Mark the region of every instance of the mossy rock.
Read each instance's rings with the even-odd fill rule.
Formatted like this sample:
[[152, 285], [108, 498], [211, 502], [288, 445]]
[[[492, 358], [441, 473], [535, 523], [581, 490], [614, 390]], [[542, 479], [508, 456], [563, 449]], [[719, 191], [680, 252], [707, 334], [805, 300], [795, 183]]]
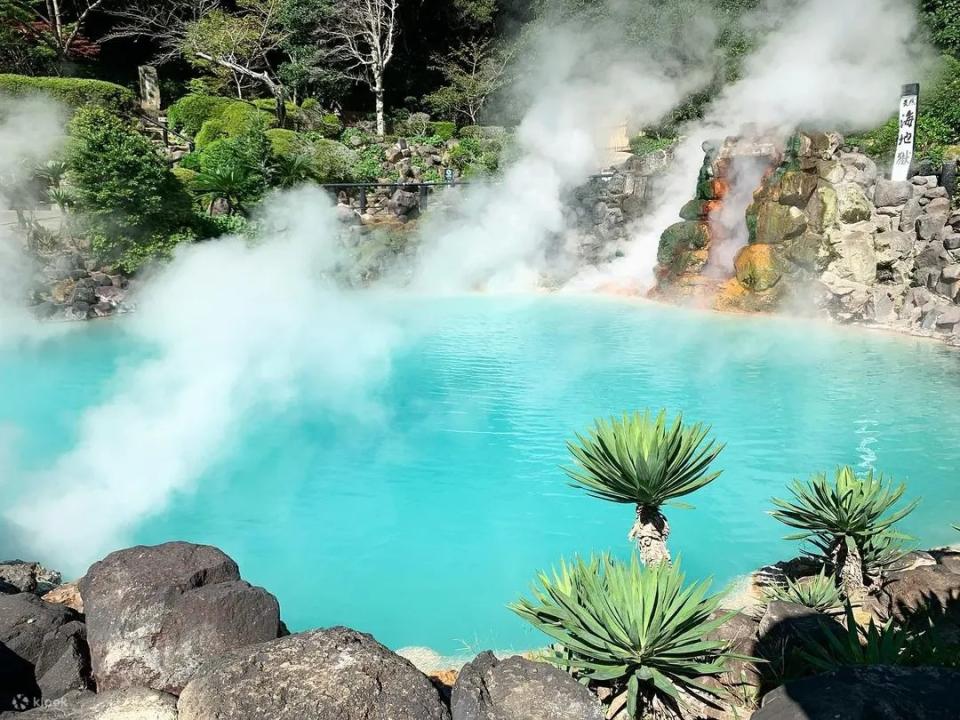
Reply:
[[802, 209], [805, 208], [810, 198], [818, 186], [818, 177], [814, 174], [798, 171], [787, 171], [779, 179], [779, 203], [787, 205]]
[[775, 312], [781, 305], [786, 292], [784, 283], [779, 283], [775, 286], [767, 290], [756, 292], [746, 289], [736, 278], [732, 278], [721, 286], [714, 300], [714, 308], [719, 311], [730, 312], [748, 312], [752, 313]]
[[658, 251], [658, 261], [664, 265], [668, 265], [677, 252], [682, 252], [694, 249], [700, 249], [705, 247], [709, 241], [709, 227], [706, 223], [693, 221], [683, 221], [671, 225], [662, 233]]
[[799, 267], [812, 272], [816, 270], [818, 256], [824, 241], [823, 237], [815, 233], [808, 231], [801, 236], [790, 241], [783, 246], [783, 251], [786, 258]]
[[860, 185], [853, 183], [843, 183], [836, 187], [837, 207], [837, 213], [840, 221], [847, 224], [853, 224], [871, 219], [872, 210], [871, 205]]
[[706, 219], [709, 213], [708, 205], [708, 201], [695, 198], [686, 203], [681, 209], [679, 214], [682, 219], [688, 221], [697, 221], [702, 219]]
[[753, 243], [768, 244], [778, 244], [800, 236], [807, 229], [807, 219], [804, 212], [795, 207], [767, 201], [760, 204], [756, 211], [756, 224], [755, 231], [751, 234]]
[[697, 198], [704, 200], [715, 200], [722, 199], [726, 191], [726, 185], [723, 181], [716, 178], [707, 178], [698, 182], [697, 191]]
[[756, 292], [762, 292], [774, 287], [780, 281], [784, 271], [783, 264], [774, 247], [768, 244], [759, 243], [745, 246], [737, 255], [735, 261], [735, 272], [737, 280], [747, 289]]
[[838, 217], [838, 199], [836, 191], [832, 186], [824, 184], [818, 187], [809, 200], [806, 210], [809, 228], [815, 232], [822, 233], [837, 223]]

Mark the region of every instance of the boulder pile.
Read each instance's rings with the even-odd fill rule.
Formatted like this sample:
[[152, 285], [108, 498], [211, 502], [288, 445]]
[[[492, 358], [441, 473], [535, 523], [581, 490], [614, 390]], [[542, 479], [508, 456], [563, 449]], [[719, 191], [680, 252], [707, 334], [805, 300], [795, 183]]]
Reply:
[[[60, 592], [59, 577], [34, 563], [0, 562], [0, 718], [35, 720], [305, 720], [600, 720], [624, 717], [623, 695], [612, 696], [609, 689], [582, 684], [560, 669], [528, 657], [499, 658], [484, 651], [457, 672], [430, 677], [368, 635], [342, 626], [289, 634], [280, 619], [278, 601], [269, 593], [242, 580], [235, 562], [215, 547], [176, 542], [118, 551], [95, 563], [78, 583], [84, 614], [51, 599], [71, 599], [73, 592]], [[960, 671], [928, 668], [849, 668], [793, 681], [774, 689], [791, 670], [783, 665], [792, 647], [815, 634], [846, 632], [839, 619], [791, 603], [776, 601], [730, 615], [715, 633], [744, 659], [733, 662], [722, 677], [702, 679], [725, 692], [725, 707], [691, 707], [686, 717], [719, 720], [748, 717], [756, 706], [755, 720], [951, 720], [957, 717], [951, 686], [960, 680]], [[938, 629], [960, 634], [960, 553], [943, 550], [911, 554], [892, 575], [869, 609], [880, 623], [894, 616], [904, 623], [933, 601], [939, 614]], [[804, 563], [786, 563], [759, 573], [809, 574], [814, 571]]]

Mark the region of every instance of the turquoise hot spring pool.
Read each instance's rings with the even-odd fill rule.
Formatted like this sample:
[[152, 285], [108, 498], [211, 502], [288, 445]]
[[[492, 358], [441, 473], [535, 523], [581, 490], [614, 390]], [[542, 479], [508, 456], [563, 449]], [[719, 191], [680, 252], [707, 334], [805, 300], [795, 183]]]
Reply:
[[[526, 589], [537, 571], [568, 555], [609, 549], [626, 555], [633, 509], [596, 500], [569, 486], [559, 467], [566, 461], [565, 441], [594, 417], [628, 409], [663, 406], [709, 424], [727, 447], [719, 459], [722, 477], [692, 498], [693, 510], [670, 510], [671, 543], [690, 577], [712, 575], [718, 590], [758, 565], [794, 555], [797, 546], [781, 539], [787, 531], [765, 513], [789, 480], [846, 463], [880, 470], [906, 482], [923, 504], [903, 525], [924, 545], [953, 543], [960, 514], [960, 354], [934, 343], [780, 318], [736, 318], [606, 299], [555, 296], [539, 298], [466, 298], [385, 303], [400, 326], [416, 317], [419, 330], [391, 351], [389, 375], [373, 391], [380, 417], [375, 423], [332, 414], [305, 397], [244, 417], [214, 466], [126, 531], [125, 545], [182, 539], [217, 545], [238, 561], [244, 577], [278, 595], [284, 620], [293, 631], [341, 623], [371, 633], [390, 647], [424, 646], [446, 656], [484, 648], [534, 648], [543, 641], [505, 608]], [[11, 500], [31, 493], [17, 474], [48, 466], [74, 442], [84, 410], [108, 398], [117, 368], [134, 366], [150, 353], [127, 335], [122, 322], [98, 323], [40, 343], [0, 349], [0, 426], [6, 438], [6, 477], [0, 489]], [[85, 522], [83, 517], [50, 518], [40, 508], [30, 530], [41, 534], [50, 523]]]

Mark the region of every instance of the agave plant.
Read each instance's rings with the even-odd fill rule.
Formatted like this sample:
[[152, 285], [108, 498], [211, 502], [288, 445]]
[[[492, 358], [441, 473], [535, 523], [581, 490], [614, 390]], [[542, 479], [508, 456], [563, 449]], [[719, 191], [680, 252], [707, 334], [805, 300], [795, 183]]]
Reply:
[[778, 600], [802, 605], [820, 612], [830, 612], [840, 608], [843, 602], [835, 582], [823, 569], [818, 575], [796, 581], [786, 577], [785, 582], [765, 589], [764, 593], [767, 600]]
[[710, 428], [698, 424], [684, 426], [681, 413], [671, 422], [667, 420], [666, 411], [662, 410], [654, 417], [650, 412], [625, 414], [620, 418], [598, 420], [586, 436], [578, 434], [575, 442], [569, 442], [568, 447], [576, 463], [576, 467], [564, 469], [575, 485], [584, 488], [592, 496], [615, 502], [636, 505], [636, 519], [628, 537], [636, 543], [644, 564], [669, 562], [670, 556], [666, 543], [670, 528], [660, 508], [666, 504], [685, 506], [674, 501], [705, 486], [717, 478], [721, 472], [710, 472], [709, 467], [725, 446], [707, 438]]
[[792, 501], [774, 498], [776, 509], [771, 513], [779, 521], [804, 531], [786, 538], [809, 541], [832, 567], [847, 599], [857, 603], [866, 593], [866, 582], [872, 571], [893, 561], [901, 554], [900, 545], [909, 537], [892, 529], [893, 525], [913, 511], [920, 500], [916, 500], [903, 507], [894, 510], [907, 488], [902, 483], [896, 486], [870, 471], [860, 478], [851, 466], [838, 468], [832, 484], [822, 472], [807, 482], [795, 480], [790, 487], [793, 497]]
[[851, 605], [845, 604], [846, 632], [841, 633], [832, 628], [812, 635], [802, 641], [803, 645], [799, 651], [800, 656], [816, 672], [828, 671], [845, 666], [874, 665], [899, 665], [910, 664], [911, 636], [907, 630], [895, 626], [890, 622], [878, 627], [872, 619], [866, 629], [858, 625]]
[[647, 713], [665, 711], [677, 714], [692, 697], [713, 705], [720, 692], [702, 680], [723, 673], [728, 658], [740, 657], [729, 652], [724, 641], [707, 639], [728, 617], [714, 615], [721, 598], [708, 595], [709, 580], [685, 586], [680, 566], [664, 563], [642, 566], [635, 553], [630, 562], [621, 562], [605, 554], [586, 561], [576, 557], [570, 565], [562, 561], [558, 572], [540, 573], [533, 589], [534, 600], [523, 599], [510, 606], [513, 611], [559, 643], [562, 649], [548, 657], [549, 661], [590, 680], [611, 685], [618, 690], [626, 689], [628, 714], [635, 719]]

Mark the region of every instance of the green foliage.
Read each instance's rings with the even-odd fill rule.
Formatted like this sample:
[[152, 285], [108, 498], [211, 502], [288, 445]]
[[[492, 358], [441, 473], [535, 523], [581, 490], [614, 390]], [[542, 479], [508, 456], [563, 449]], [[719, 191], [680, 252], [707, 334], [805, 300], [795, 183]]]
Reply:
[[676, 142], [674, 138], [653, 136], [644, 134], [635, 136], [630, 139], [630, 150], [634, 155], [643, 156], [658, 151], [668, 149]]
[[368, 145], [360, 150], [357, 154], [357, 158], [351, 168], [351, 174], [355, 182], [374, 182], [381, 178], [384, 174], [383, 164], [384, 158], [384, 154], [382, 148], [378, 145]]
[[301, 135], [291, 130], [275, 128], [266, 131], [265, 133], [270, 143], [272, 155], [275, 157], [288, 157], [294, 155], [302, 149]]
[[190, 198], [150, 141], [121, 119], [97, 107], [87, 107], [78, 111], [70, 124], [70, 139], [67, 155], [70, 182], [78, 211], [82, 213], [84, 225], [92, 241], [92, 248], [101, 261], [117, 262], [127, 271], [134, 271], [150, 259], [167, 257], [175, 245], [192, 237], [190, 226], [192, 215]]
[[182, 166], [172, 168], [172, 173], [186, 190], [192, 190], [193, 183], [199, 172]]
[[228, 137], [236, 137], [248, 132], [255, 126], [267, 129], [278, 126], [275, 113], [265, 111], [259, 108], [254, 104], [241, 101], [235, 101], [223, 107], [218, 116]]
[[664, 409], [654, 416], [647, 410], [642, 414], [636, 412], [607, 420], [599, 419], [586, 436], [578, 434], [575, 442], [569, 442], [568, 447], [576, 462], [576, 467], [565, 470], [575, 485], [586, 489], [590, 495], [615, 502], [657, 507], [702, 488], [717, 478], [721, 472], [709, 472], [709, 467], [725, 446], [707, 438], [710, 428], [700, 424], [684, 425], [681, 413], [670, 423]]
[[459, 129], [458, 136], [463, 139], [470, 138], [481, 138], [483, 135], [483, 127], [476, 125], [467, 125]]
[[829, 612], [838, 608], [842, 605], [842, 600], [833, 578], [828, 576], [824, 570], [819, 575], [795, 581], [787, 577], [784, 584], [770, 587], [765, 590], [765, 596], [768, 601], [776, 600], [798, 604], [822, 612]]
[[225, 198], [235, 209], [244, 210], [247, 202], [258, 199], [267, 189], [271, 166], [272, 150], [271, 142], [262, 127], [255, 125], [237, 137], [220, 139], [213, 142], [200, 153], [200, 175], [195, 179], [194, 188], [197, 193], [210, 200]]
[[605, 554], [586, 561], [576, 557], [571, 564], [561, 562], [559, 572], [539, 573], [532, 600], [523, 598], [509, 608], [560, 644], [563, 651], [548, 657], [549, 661], [576, 673], [583, 678], [629, 691], [627, 706], [630, 717], [637, 718], [657, 705], [679, 710], [691, 696], [707, 700], [718, 697], [717, 687], [705, 684], [703, 678], [720, 676], [730, 655], [723, 641], [706, 639], [728, 618], [715, 616], [720, 596], [708, 596], [709, 580], [687, 586], [679, 565], [659, 564], [643, 568], [635, 554], [627, 564]]
[[823, 472], [804, 482], [795, 479], [790, 487], [793, 497], [791, 501], [774, 498], [773, 502], [777, 509], [771, 513], [778, 521], [803, 531], [786, 538], [809, 541], [831, 562], [837, 549], [851, 542], [861, 551], [865, 563], [888, 563], [895, 559], [897, 543], [909, 537], [893, 530], [893, 526], [916, 508], [920, 500], [915, 500], [895, 510], [907, 487], [902, 483], [896, 486], [870, 471], [860, 478], [851, 466], [838, 468], [833, 483], [829, 482]]
[[373, 135], [357, 127], [350, 127], [343, 131], [341, 137], [341, 141], [347, 146], [353, 148], [357, 148], [366, 146], [377, 143], [377, 138]]
[[451, 139], [456, 135], [457, 131], [456, 123], [445, 121], [438, 121], [431, 123], [431, 135], [439, 139], [441, 143]]
[[960, 0], [921, 0], [921, 17], [931, 34], [933, 41], [942, 49], [956, 56], [960, 56]]
[[45, 95], [73, 109], [91, 106], [98, 107], [116, 114], [125, 114], [131, 112], [137, 103], [134, 93], [125, 87], [104, 81], [78, 78], [44, 77], [31, 77], [20, 75], [0, 74], [0, 95], [23, 97], [34, 95]]
[[219, 117], [224, 108], [236, 102], [234, 99], [216, 96], [192, 94], [182, 98], [167, 109], [167, 119], [170, 128], [193, 137], [199, 133], [205, 122]]
[[194, 139], [194, 145], [197, 150], [201, 151], [215, 141], [226, 138], [229, 136], [222, 120], [216, 118], [205, 121], [200, 130], [196, 135]]
[[310, 142], [309, 151], [313, 167], [312, 174], [313, 179], [320, 183], [350, 182], [354, 180], [356, 168], [360, 160], [358, 154], [339, 142], [323, 138], [319, 138]]

